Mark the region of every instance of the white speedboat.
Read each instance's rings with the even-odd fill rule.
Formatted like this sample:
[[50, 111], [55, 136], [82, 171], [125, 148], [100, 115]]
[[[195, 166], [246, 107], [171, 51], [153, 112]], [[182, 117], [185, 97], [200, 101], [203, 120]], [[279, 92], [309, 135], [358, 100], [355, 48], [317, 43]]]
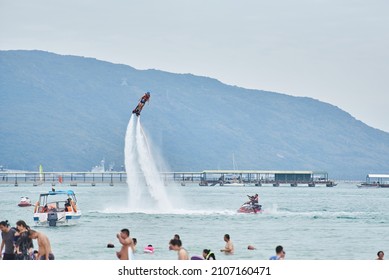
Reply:
[[33, 218], [36, 225], [42, 225], [55, 226], [64, 224], [68, 224], [77, 222], [81, 217], [81, 211], [78, 206], [76, 197], [74, 192], [71, 190], [61, 191], [63, 190], [57, 191], [53, 190], [45, 193], [40, 194], [39, 199], [35, 206], [34, 210], [34, 214]]

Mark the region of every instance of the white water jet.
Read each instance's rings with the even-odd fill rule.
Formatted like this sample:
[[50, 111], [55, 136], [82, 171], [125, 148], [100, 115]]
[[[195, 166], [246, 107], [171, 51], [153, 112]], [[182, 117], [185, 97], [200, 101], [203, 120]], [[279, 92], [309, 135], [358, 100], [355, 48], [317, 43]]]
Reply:
[[129, 206], [134, 209], [136, 208], [136, 202], [141, 200], [141, 196], [140, 189], [136, 186], [140, 185], [140, 179], [138, 175], [140, 172], [139, 167], [136, 163], [136, 159], [137, 155], [135, 139], [135, 119], [132, 115], [128, 124], [126, 133], [125, 142], [125, 149], [124, 153], [125, 157], [125, 168], [127, 175], [127, 184], [129, 188], [129, 194], [130, 192], [129, 201]]
[[127, 129], [125, 141], [125, 166], [127, 174], [127, 182], [129, 189], [129, 208], [133, 211], [143, 211], [153, 210], [165, 212], [173, 210], [167, 195], [165, 187], [147, 142], [147, 138], [142, 128], [140, 121], [140, 117], [136, 117], [132, 114]]

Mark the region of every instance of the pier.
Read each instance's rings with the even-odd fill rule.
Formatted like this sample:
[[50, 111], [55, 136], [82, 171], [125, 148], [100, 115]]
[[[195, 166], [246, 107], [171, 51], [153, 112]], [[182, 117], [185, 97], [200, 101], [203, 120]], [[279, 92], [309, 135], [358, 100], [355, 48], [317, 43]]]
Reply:
[[[270, 185], [276, 187], [283, 185], [288, 185], [292, 187], [296, 187], [299, 185], [305, 185], [310, 187], [314, 187], [317, 185], [324, 185], [328, 187], [332, 187], [336, 185], [336, 183], [328, 178], [328, 173], [324, 171], [280, 171], [275, 170], [271, 171], [263, 170], [207, 170], [198, 173], [200, 186], [213, 186], [217, 185], [224, 186], [248, 186], [252, 185], [259, 186]], [[177, 173], [174, 175], [176, 176], [175, 180], [180, 179], [184, 185], [186, 181], [192, 181], [192, 173], [181, 173], [181, 177], [177, 179]]]
[[[294, 187], [301, 185], [312, 187], [319, 185], [324, 185], [328, 187], [332, 187], [336, 185], [334, 181], [329, 180], [327, 172], [322, 171], [318, 172], [312, 171], [277, 171], [255, 170], [206, 170], [199, 172], [160, 172], [161, 178], [167, 185], [172, 182], [180, 183], [183, 186], [195, 184], [201, 186], [263, 186], [268, 185], [276, 187], [283, 185], [287, 185]], [[88, 185], [95, 186], [99, 184], [114, 186], [116, 184], [124, 184], [128, 181], [126, 172], [116, 172], [112, 171], [104, 172], [29, 172], [20, 171], [18, 172], [10, 171], [0, 171], [0, 185], [14, 185], [14, 186], [30, 184], [34, 186], [45, 184], [50, 184], [53, 186], [61, 184], [73, 186], [82, 185]]]

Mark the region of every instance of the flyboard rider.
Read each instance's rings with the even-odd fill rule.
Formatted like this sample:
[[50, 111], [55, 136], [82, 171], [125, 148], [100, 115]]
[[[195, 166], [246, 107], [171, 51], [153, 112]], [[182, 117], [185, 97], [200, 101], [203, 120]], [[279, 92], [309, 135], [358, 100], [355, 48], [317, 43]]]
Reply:
[[137, 106], [133, 111], [133, 113], [135, 113], [138, 117], [140, 114], [140, 113], [142, 110], [146, 102], [149, 102], [150, 96], [150, 92], [146, 92], [141, 98], [139, 101], [138, 105]]

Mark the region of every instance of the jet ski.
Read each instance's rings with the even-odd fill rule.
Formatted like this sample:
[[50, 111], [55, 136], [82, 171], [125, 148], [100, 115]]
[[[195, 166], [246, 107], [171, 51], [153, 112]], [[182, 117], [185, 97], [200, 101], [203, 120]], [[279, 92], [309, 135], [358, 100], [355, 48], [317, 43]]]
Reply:
[[263, 212], [262, 207], [263, 206], [257, 203], [256, 203], [247, 202], [242, 205], [241, 206], [237, 211], [239, 213], [259, 213]]
[[18, 204], [19, 207], [27, 207], [32, 205], [31, 202], [31, 200], [27, 197], [21, 197], [21, 199], [19, 203]]

